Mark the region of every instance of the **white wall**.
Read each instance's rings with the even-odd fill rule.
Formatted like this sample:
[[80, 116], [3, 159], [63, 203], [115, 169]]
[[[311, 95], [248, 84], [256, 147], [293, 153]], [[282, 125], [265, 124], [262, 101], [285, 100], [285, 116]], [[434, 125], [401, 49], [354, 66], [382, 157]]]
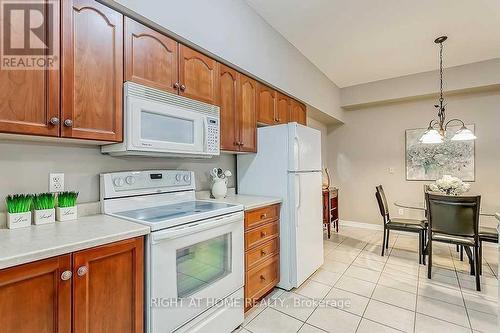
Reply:
[[[183, 38], [238, 67], [335, 118], [341, 121], [343, 112], [339, 105], [339, 88], [293, 46], [266, 22], [243, 0], [213, 0], [207, 1], [185, 0], [116, 0], [117, 3], [124, 6]], [[105, 0], [103, 2], [114, 3]]]
[[[391, 207], [391, 216], [398, 217], [398, 210], [391, 204], [395, 201], [415, 202], [423, 201], [423, 181], [406, 181], [405, 160], [405, 129], [425, 128], [430, 120], [435, 117], [434, 97], [403, 102], [367, 107], [346, 112], [344, 125], [329, 128], [327, 143], [329, 151], [328, 164], [334, 179], [333, 183], [340, 188], [339, 196], [340, 204], [339, 210], [341, 219], [369, 223], [381, 224], [381, 218], [375, 199], [375, 185], [383, 184]], [[475, 159], [476, 181], [472, 183], [470, 193], [482, 194], [482, 205], [500, 209], [500, 129], [500, 90], [493, 92], [469, 93], [446, 98], [448, 119], [457, 117], [468, 123], [475, 124], [477, 139], [475, 145]], [[496, 223], [493, 219], [484, 218], [480, 223]], [[405, 209], [404, 215], [413, 217], [418, 215]], [[389, 173], [389, 167], [395, 168], [394, 174]]]
[[99, 173], [129, 170], [154, 169], [182, 169], [195, 171], [197, 190], [210, 190], [209, 171], [216, 166], [231, 170], [234, 176], [230, 179], [229, 186], [234, 188], [236, 173], [236, 163], [234, 155], [223, 155], [210, 159], [180, 159], [124, 157], [113, 157], [101, 154], [99, 147], [89, 146], [72, 146], [57, 144], [0, 141], [0, 206], [0, 212], [5, 210], [4, 196], [13, 193], [36, 193], [48, 190], [48, 176], [50, 172], [64, 172], [66, 189], [80, 191], [78, 202], [94, 202], [99, 200]]
[[321, 148], [322, 166], [326, 168], [328, 150], [327, 147], [327, 136], [328, 132], [327, 129], [327, 125], [326, 125], [320, 121], [308, 116], [307, 119], [307, 126], [318, 130], [321, 132]]

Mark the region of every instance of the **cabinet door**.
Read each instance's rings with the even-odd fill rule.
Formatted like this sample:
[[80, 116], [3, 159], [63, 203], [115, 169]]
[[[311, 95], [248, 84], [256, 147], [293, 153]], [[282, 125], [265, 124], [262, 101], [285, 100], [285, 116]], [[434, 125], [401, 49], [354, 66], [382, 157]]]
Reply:
[[95, 1], [89, 0], [69, 0], [63, 2], [62, 32], [63, 37], [62, 112], [63, 117], [61, 128], [63, 137], [111, 141], [122, 141], [122, 118], [123, 114], [122, 105], [123, 73], [123, 15]]
[[239, 93], [238, 91], [239, 99], [239, 114], [240, 146], [240, 151], [247, 152], [257, 152], [257, 82], [254, 80], [242, 74], [239, 74]]
[[179, 68], [180, 94], [187, 97], [211, 104], [217, 104], [217, 94], [218, 86], [217, 82], [218, 76], [218, 62], [184, 45], [180, 44], [179, 47]]
[[306, 125], [306, 117], [307, 115], [306, 110], [306, 106], [303, 104], [297, 101], [292, 99], [291, 101], [290, 118], [289, 122], [296, 122], [303, 125]]
[[[59, 136], [59, 126], [56, 121], [54, 125], [49, 121], [53, 118], [58, 121], [60, 108], [59, 104], [60, 87], [59, 83], [59, 63], [56, 68], [48, 70], [14, 70], [0, 69], [0, 132], [4, 132], [36, 135]], [[59, 58], [59, 1], [54, 2], [46, 0], [47, 3], [51, 3], [55, 7], [53, 11], [47, 12], [52, 22], [51, 26], [54, 33], [49, 41], [53, 43], [53, 55]], [[0, 15], [0, 23], [3, 27], [3, 15]]]
[[219, 93], [220, 119], [221, 150], [234, 151], [239, 151], [240, 146], [239, 131], [238, 106], [237, 96], [238, 86], [238, 75], [236, 71], [226, 66], [222, 65], [220, 67], [219, 83], [220, 89]]
[[73, 296], [73, 333], [99, 332], [126, 332], [143, 333], [143, 275], [144, 271], [143, 262], [143, 238], [139, 237], [73, 253], [73, 273], [74, 277]]
[[259, 83], [258, 86], [258, 98], [257, 111], [258, 115], [257, 121], [262, 124], [273, 125], [277, 123], [276, 118], [276, 91], [271, 88]]
[[178, 61], [177, 57], [178, 49], [178, 43], [164, 35], [137, 22], [127, 17], [124, 18], [125, 25], [125, 81], [131, 81], [174, 93], [178, 93]]
[[277, 104], [276, 119], [279, 124], [283, 124], [288, 123], [290, 111], [290, 98], [284, 94], [278, 93], [277, 96]]
[[5, 269], [0, 270], [0, 331], [5, 332], [28, 333], [53, 333], [57, 332], [66, 333], [71, 332], [71, 278], [63, 281], [62, 274], [65, 270], [71, 272], [71, 255], [65, 255]]

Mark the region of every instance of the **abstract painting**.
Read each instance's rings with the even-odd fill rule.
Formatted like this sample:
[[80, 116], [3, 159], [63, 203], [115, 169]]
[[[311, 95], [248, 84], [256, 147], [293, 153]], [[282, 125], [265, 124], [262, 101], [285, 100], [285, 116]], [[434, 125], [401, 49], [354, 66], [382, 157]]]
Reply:
[[[426, 129], [414, 129], [406, 130], [406, 180], [436, 180], [440, 178], [444, 175], [449, 175], [457, 177], [464, 181], [475, 181], [475, 147], [474, 140], [470, 141], [451, 141], [451, 138], [461, 126], [452, 126], [448, 128], [444, 142], [439, 144], [423, 144], [418, 141]], [[471, 131], [475, 131], [475, 125], [466, 125]]]

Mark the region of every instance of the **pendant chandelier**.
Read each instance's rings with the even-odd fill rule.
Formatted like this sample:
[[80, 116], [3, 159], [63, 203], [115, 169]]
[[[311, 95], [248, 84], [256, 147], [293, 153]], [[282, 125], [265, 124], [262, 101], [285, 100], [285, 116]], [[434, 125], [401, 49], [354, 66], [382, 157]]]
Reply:
[[476, 139], [476, 137], [472, 131], [466, 127], [464, 122], [459, 119], [452, 119], [445, 123], [446, 120], [445, 107], [443, 95], [443, 42], [447, 40], [447, 36], [442, 36], [437, 38], [436, 38], [434, 42], [439, 45], [440, 49], [440, 93], [439, 104], [434, 105], [438, 110], [438, 119], [431, 120], [427, 129], [420, 139], [420, 142], [426, 144], [432, 144], [441, 143], [444, 141], [446, 132], [449, 125], [454, 122], [462, 125], [460, 129], [455, 133], [451, 139], [453, 141], [463, 141]]

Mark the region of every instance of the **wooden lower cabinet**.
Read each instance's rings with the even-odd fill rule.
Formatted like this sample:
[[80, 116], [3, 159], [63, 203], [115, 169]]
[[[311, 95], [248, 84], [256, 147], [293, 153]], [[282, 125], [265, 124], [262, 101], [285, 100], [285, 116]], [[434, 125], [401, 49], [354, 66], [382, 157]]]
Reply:
[[251, 210], [245, 213], [245, 312], [264, 296], [272, 290], [278, 283], [280, 278], [279, 243], [279, 211], [280, 205], [278, 204]]
[[143, 259], [144, 247], [143, 237], [130, 239], [73, 253], [0, 270], [0, 331], [7, 333], [38, 333], [73, 332], [77, 333], [124, 332], [143, 333]]

